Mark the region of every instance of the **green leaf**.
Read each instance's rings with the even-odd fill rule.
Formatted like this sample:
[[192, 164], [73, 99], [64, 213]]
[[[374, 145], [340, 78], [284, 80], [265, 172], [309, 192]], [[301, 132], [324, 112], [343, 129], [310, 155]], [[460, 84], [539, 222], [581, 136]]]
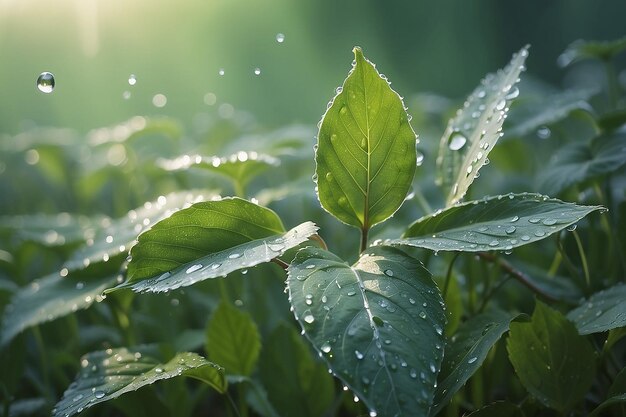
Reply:
[[20, 289], [13, 297], [10, 304], [5, 308], [1, 331], [0, 346], [4, 346], [19, 333], [32, 326], [54, 320], [58, 318], [89, 307], [93, 302], [102, 300], [102, 292], [116, 282], [116, 276], [95, 277], [78, 275], [70, 275], [64, 278], [57, 272], [32, 282], [27, 286]]
[[618, 284], [618, 285], [596, 293], [580, 306], [567, 314], [568, 319], [575, 323], [579, 333], [583, 335], [602, 332], [626, 326], [626, 298], [626, 284]]
[[536, 194], [524, 193], [497, 196], [459, 204], [424, 217], [413, 223], [405, 233], [403, 238], [390, 240], [383, 243], [393, 245], [405, 245], [430, 249], [436, 251], [458, 251], [471, 252], [495, 250], [508, 250], [543, 239], [575, 223], [593, 211], [606, 209], [600, 206], [583, 206], [565, 202]]
[[609, 397], [617, 396], [622, 394], [626, 394], [626, 368], [623, 368], [615, 377], [611, 386], [608, 393]]
[[163, 117], [147, 118], [140, 116], [135, 116], [127, 121], [110, 127], [105, 127], [98, 129], [94, 129], [89, 135], [88, 139], [90, 147], [96, 147], [104, 144], [130, 142], [145, 135], [154, 134], [159, 134], [172, 139], [179, 139], [182, 135], [182, 128], [179, 122], [172, 118]]
[[324, 365], [314, 360], [309, 350], [300, 337], [292, 328], [282, 325], [271, 333], [265, 344], [261, 355], [260, 368], [260, 375], [267, 392], [270, 402], [282, 416], [320, 417], [331, 407], [334, 396], [334, 384]]
[[227, 384], [221, 367], [208, 361], [195, 353], [188, 352], [180, 353], [168, 360], [162, 361], [155, 349], [147, 347], [133, 349], [127, 348], [109, 349], [88, 354], [81, 359], [81, 369], [75, 381], [71, 384], [53, 410], [52, 414], [56, 417], [68, 417], [79, 413], [96, 404], [116, 398], [124, 394], [154, 383], [158, 381], [181, 376], [191, 377], [202, 381], [221, 393], [226, 391]]
[[208, 358], [224, 367], [227, 375], [248, 376], [252, 374], [258, 358], [261, 347], [260, 336], [256, 325], [248, 313], [239, 310], [226, 302], [222, 301], [215, 311], [208, 325], [206, 335], [206, 349]]
[[605, 61], [609, 60], [614, 56], [626, 50], [626, 37], [611, 41], [591, 41], [577, 40], [570, 44], [563, 53], [559, 56], [557, 61], [560, 67], [564, 67], [568, 66], [572, 63], [587, 59], [596, 59]]
[[321, 122], [318, 138], [318, 148], [316, 152], [316, 171], [319, 200], [323, 208], [345, 223], [366, 230], [390, 217], [402, 204], [409, 190], [416, 168], [416, 136], [409, 123], [409, 119], [400, 96], [390, 87], [388, 82], [363, 55], [360, 48], [354, 47], [355, 63], [342, 87], [332, 101]]
[[626, 401], [626, 394], [621, 394], [616, 396], [615, 396], [608, 399], [602, 403], [595, 409], [590, 413], [588, 417], [594, 417], [600, 415], [599, 413], [605, 409], [617, 404], [625, 403]]
[[92, 264], [100, 262], [107, 262], [115, 257], [126, 254], [139, 234], [153, 224], [168, 216], [175, 211], [199, 200], [203, 200], [204, 196], [195, 192], [180, 192], [162, 196], [151, 202], [147, 202], [142, 206], [128, 212], [126, 216], [116, 219], [104, 218], [100, 220], [98, 224], [84, 232], [86, 241], [85, 245], [74, 253], [64, 266], [70, 271], [84, 268]]
[[507, 114], [510, 102], [518, 96], [519, 90], [515, 85], [518, 81], [521, 72], [524, 68], [524, 63], [528, 53], [528, 47], [524, 47], [518, 53], [513, 55], [511, 62], [503, 69], [494, 74], [487, 75], [472, 93], [454, 118], [450, 120], [440, 143], [437, 161], [438, 175], [438, 181], [447, 195], [446, 206], [450, 206], [461, 200], [476, 177], [480, 169], [486, 162], [488, 153], [492, 150], [498, 139], [502, 136], [501, 129]]
[[420, 262], [397, 249], [389, 247], [374, 247], [365, 251], [355, 265], [351, 267], [333, 254], [320, 249], [308, 247], [299, 251], [288, 270], [288, 288], [295, 315], [307, 337], [332, 370], [365, 404], [370, 410], [384, 416], [405, 415], [428, 415], [443, 354], [445, 317], [442, 298], [429, 273]]
[[48, 246], [62, 246], [84, 241], [86, 231], [92, 228], [98, 223], [103, 220], [102, 218], [94, 219], [79, 215], [67, 213], [61, 213], [53, 215], [39, 214], [30, 215], [0, 216], [0, 231], [5, 231], [12, 235], [19, 241], [33, 241]]
[[138, 237], [138, 242], [131, 250], [132, 259], [128, 267], [128, 283], [134, 282], [162, 274], [208, 254], [216, 253], [250, 241], [283, 233], [284, 228], [279, 217], [271, 210], [239, 198], [225, 198], [220, 200], [197, 203], [188, 208], [179, 211], [157, 223], [150, 229]]
[[489, 351], [492, 347], [508, 329], [512, 318], [510, 314], [500, 311], [493, 311], [477, 315], [461, 325], [458, 331], [447, 345], [437, 388], [435, 394], [434, 405], [430, 415], [435, 415], [442, 407], [446, 406], [452, 397], [480, 367], [486, 358]]
[[[284, 233], [250, 241], [236, 246], [195, 259], [191, 262], [185, 263], [171, 270], [150, 278], [137, 278], [136, 274], [126, 282], [120, 285], [115, 289], [130, 288], [136, 292], [164, 292], [191, 285], [206, 279], [224, 277], [231, 272], [242, 269], [246, 269], [282, 256], [286, 251], [295, 247], [306, 241], [309, 237], [316, 233], [318, 229], [312, 222], [305, 222]], [[132, 257], [147, 266], [156, 259], [163, 262], [175, 262], [179, 259], [178, 254], [173, 254], [170, 246], [170, 252], [165, 251], [161, 248], [150, 248], [155, 254], [150, 256], [147, 251], [142, 253], [138, 258]], [[185, 251], [192, 253], [189, 246], [182, 245], [177, 247], [182, 255], [186, 255]], [[152, 243], [149, 236], [142, 240], [140, 236], [140, 243], [136, 246]], [[227, 242], [227, 238], [219, 243]], [[164, 241], [155, 241], [159, 244]]]
[[511, 322], [507, 347], [510, 360], [521, 382], [530, 393], [546, 406], [564, 412], [573, 408], [584, 396], [592, 384], [595, 372], [595, 359], [593, 349], [587, 340], [578, 334], [573, 324], [560, 313], [537, 301], [535, 309], [530, 322]]
[[518, 406], [512, 403], [504, 401], [497, 401], [471, 413], [466, 416], [469, 417], [524, 417], [524, 413]]
[[551, 159], [547, 167], [538, 177], [538, 185], [539, 189], [550, 194], [555, 195], [571, 186], [615, 171], [626, 164], [626, 132], [617, 132], [612, 134], [602, 135], [595, 138], [588, 144], [580, 143], [573, 143], [560, 148]]

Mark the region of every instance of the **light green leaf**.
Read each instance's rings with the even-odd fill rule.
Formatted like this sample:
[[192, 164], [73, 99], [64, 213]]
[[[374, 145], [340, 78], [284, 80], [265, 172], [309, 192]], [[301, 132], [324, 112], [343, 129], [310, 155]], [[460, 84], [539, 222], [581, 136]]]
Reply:
[[177, 212], [156, 224], [149, 230], [139, 236], [137, 245], [133, 247], [131, 253], [132, 259], [128, 267], [128, 283], [157, 276], [175, 269], [182, 265], [207, 255], [225, 250], [252, 240], [271, 236], [285, 232], [279, 217], [271, 210], [239, 198], [225, 198], [220, 200], [197, 203], [186, 209]]
[[227, 375], [250, 376], [254, 370], [261, 348], [260, 336], [256, 325], [248, 313], [239, 310], [226, 302], [222, 301], [215, 311], [208, 325], [206, 335], [206, 349], [208, 358], [224, 367]]
[[524, 417], [524, 414], [520, 408], [520, 407], [512, 403], [505, 401], [497, 401], [471, 413], [466, 416], [469, 417]]
[[[264, 263], [281, 256], [288, 250], [294, 248], [304, 242], [311, 236], [317, 232], [318, 228], [311, 222], [305, 222], [284, 233], [254, 240], [197, 258], [192, 261], [150, 278], [139, 278], [135, 276], [115, 289], [129, 288], [137, 292], [164, 292], [191, 285], [203, 280], [212, 278], [223, 277], [236, 270], [245, 269]], [[171, 252], [160, 251], [151, 258], [146, 251], [137, 258], [140, 262], [147, 263], [156, 259], [165, 262], [175, 262], [177, 258], [170, 257]], [[185, 251], [190, 251], [190, 246], [180, 246], [181, 254], [186, 255]], [[137, 245], [145, 245], [152, 242], [148, 236]]]
[[537, 301], [535, 309], [530, 322], [511, 322], [507, 347], [510, 360], [520, 380], [526, 389], [544, 405], [562, 412], [572, 409], [584, 396], [593, 382], [595, 371], [593, 349], [587, 340], [578, 334], [574, 325], [558, 312]]
[[626, 285], [619, 284], [615, 286], [596, 293], [580, 306], [567, 314], [568, 319], [575, 323], [579, 333], [583, 335], [601, 332], [626, 326]]
[[116, 282], [116, 276], [108, 275], [104, 277], [83, 276], [72, 275], [63, 277], [57, 272], [32, 282], [27, 286], [21, 289], [12, 297], [11, 302], [5, 309], [1, 330], [0, 346], [3, 346], [25, 329], [38, 324], [44, 323], [89, 307], [93, 302], [102, 300], [102, 292]]
[[96, 147], [104, 144], [128, 142], [148, 134], [159, 134], [172, 139], [179, 139], [182, 135], [182, 128], [179, 122], [174, 119], [165, 117], [147, 118], [140, 116], [135, 116], [125, 122], [109, 127], [105, 127], [92, 130], [88, 136], [89, 146]]
[[354, 266], [350, 266], [331, 253], [315, 248], [308, 247], [299, 251], [288, 270], [288, 288], [294, 313], [305, 334], [336, 376], [342, 380], [366, 405], [371, 411], [383, 416], [427, 416], [433, 399], [434, 389], [443, 354], [445, 317], [442, 298], [429, 273], [420, 262], [397, 249], [389, 247], [376, 247], [366, 250]]
[[513, 55], [511, 62], [503, 69], [494, 74], [487, 75], [467, 99], [462, 109], [458, 110], [456, 116], [450, 120], [441, 140], [437, 159], [438, 181], [447, 195], [446, 200], [446, 206], [450, 206], [461, 200], [476, 177], [480, 169], [486, 162], [488, 153], [492, 150], [498, 139], [502, 136], [501, 129], [507, 114], [510, 102], [518, 96], [519, 90], [515, 85], [518, 81], [521, 72], [524, 68], [524, 63], [528, 53], [528, 47], [524, 47], [518, 53]]
[[323, 208], [343, 222], [365, 230], [391, 216], [402, 204], [409, 190], [416, 167], [416, 136], [409, 123], [409, 119], [400, 96], [390, 87], [388, 82], [363, 55], [360, 48], [354, 47], [355, 63], [342, 87], [332, 101], [321, 122], [318, 138], [318, 148], [316, 152], [316, 173], [319, 199]]
[[154, 383], [158, 381], [181, 376], [191, 377], [202, 381], [221, 393], [226, 391], [227, 384], [221, 367], [208, 361], [195, 353], [185, 352], [163, 361], [156, 349], [148, 347], [110, 349], [87, 354], [81, 360], [81, 369], [75, 381], [71, 384], [53, 410], [53, 417], [68, 417], [79, 413], [96, 404], [116, 398], [124, 394]]
[[37, 242], [46, 246], [61, 246], [74, 244], [85, 240], [85, 232], [92, 228], [102, 220], [102, 218], [91, 218], [79, 215], [67, 213], [60, 213], [54, 215], [38, 214], [30, 215], [0, 216], [0, 233], [5, 231], [12, 235], [19, 241], [32, 241]]
[[332, 378], [322, 363], [315, 361], [301, 337], [292, 328], [282, 325], [271, 333], [265, 344], [261, 355], [260, 366], [260, 374], [263, 384], [267, 391], [270, 402], [282, 416], [320, 417], [327, 412], [331, 405], [334, 397], [334, 386]]
[[493, 311], [477, 315], [461, 325], [449, 344], [447, 345], [437, 388], [435, 394], [434, 405], [430, 415], [435, 415], [442, 407], [446, 406], [452, 397], [480, 367], [486, 358], [489, 351], [492, 347], [508, 329], [512, 318], [510, 314], [502, 311]]
[[424, 217], [413, 223], [405, 233], [404, 238], [385, 241], [384, 244], [397, 245], [405, 245], [430, 249], [436, 251], [459, 251], [470, 252], [496, 250], [508, 250], [543, 239], [575, 223], [593, 211], [606, 209], [599, 206], [582, 206], [535, 194], [524, 193], [503, 195], [459, 204]]
[[597, 177], [601, 175], [613, 172], [626, 164], [626, 132], [617, 132], [612, 134], [597, 136], [589, 144], [579, 143], [573, 143], [559, 149], [551, 159], [547, 167], [538, 177], [538, 185], [539, 189], [550, 194], [555, 195], [571, 186]]
[[565, 67], [575, 62], [586, 59], [610, 60], [614, 56], [626, 50], [626, 37], [611, 41], [593, 41], [577, 40], [570, 44], [566, 49], [558, 58], [557, 62], [561, 67]]
[[202, 194], [195, 192], [179, 192], [163, 196], [152, 202], [147, 202], [142, 206], [128, 212], [126, 216], [116, 219], [104, 218], [83, 233], [87, 243], [75, 252], [69, 260], [63, 266], [70, 271], [84, 268], [95, 263], [106, 262], [120, 255], [126, 255], [140, 233], [151, 225], [168, 216], [173, 212], [205, 198]]

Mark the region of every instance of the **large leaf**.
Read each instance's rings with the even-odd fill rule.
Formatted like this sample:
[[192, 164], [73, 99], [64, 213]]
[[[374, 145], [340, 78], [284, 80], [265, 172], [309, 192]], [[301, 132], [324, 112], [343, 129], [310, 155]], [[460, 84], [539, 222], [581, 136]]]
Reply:
[[581, 143], [573, 143], [559, 149], [552, 157], [546, 169], [539, 175], [538, 182], [539, 189], [553, 195], [557, 194], [571, 186], [597, 177], [601, 175], [613, 172], [626, 164], [626, 132], [617, 132], [612, 134], [597, 136], [589, 144]]
[[602, 332], [617, 328], [626, 326], [626, 285], [619, 284], [615, 286], [592, 295], [587, 301], [577, 308], [569, 312], [567, 316], [576, 326], [580, 334], [588, 334]]
[[502, 195], [459, 204], [422, 218], [413, 223], [405, 233], [404, 238], [385, 241], [385, 244], [414, 246], [435, 250], [472, 252], [494, 250], [508, 250], [543, 239], [575, 223], [593, 211], [605, 209], [599, 206], [582, 206], [535, 194], [525, 193]]
[[462, 199], [481, 168], [486, 162], [488, 154], [502, 135], [501, 129], [509, 108], [510, 102], [518, 96], [519, 91], [515, 85], [518, 81], [528, 53], [527, 47], [523, 47], [518, 53], [513, 55], [511, 62], [503, 69], [494, 74], [490, 74], [482, 80], [480, 85], [473, 91], [455, 117], [450, 120], [441, 140], [437, 159], [438, 175], [438, 180], [447, 196], [445, 205], [450, 206]]
[[260, 365], [261, 371], [260, 375], [271, 403], [282, 416], [320, 417], [330, 408], [334, 395], [334, 385], [331, 377], [322, 363], [315, 361], [301, 337], [292, 328], [282, 325], [272, 332], [266, 342], [262, 351]]
[[67, 417], [80, 413], [85, 409], [99, 403], [110, 400], [161, 380], [182, 376], [191, 377], [202, 381], [221, 393], [225, 392], [227, 384], [221, 367], [208, 361], [195, 353], [185, 352], [163, 361], [156, 349], [145, 347], [133, 349], [127, 348], [109, 349], [88, 354], [81, 359], [81, 369], [75, 381], [71, 384], [53, 410], [53, 417]]
[[[192, 261], [150, 278], [136, 278], [137, 274], [116, 288], [130, 288], [137, 292], [164, 292], [191, 285], [206, 279], [224, 277], [235, 270], [246, 269], [282, 256], [286, 251], [295, 247], [304, 242], [319, 229], [311, 222], [305, 222], [282, 234], [273, 235], [266, 238], [257, 239], [197, 258]], [[155, 259], [165, 262], [174, 262], [175, 258], [169, 257], [171, 252], [161, 251], [152, 258], [144, 252], [138, 260], [145, 263]], [[139, 241], [143, 246], [152, 242], [147, 238]], [[181, 252], [190, 251], [190, 247], [180, 246]]]
[[0, 216], [0, 232], [6, 231], [18, 241], [32, 241], [37, 242], [46, 246], [62, 246], [84, 241], [86, 238], [84, 233], [102, 220], [101, 218], [94, 219], [84, 216], [67, 213], [60, 213], [54, 215], [38, 214], [32, 215]]
[[5, 345], [17, 334], [29, 327], [56, 319], [82, 309], [86, 309], [94, 302], [102, 300], [102, 292], [116, 282], [116, 275], [96, 278], [72, 275], [65, 277], [60, 276], [59, 273], [54, 273], [32, 282], [27, 286], [19, 290], [13, 297], [10, 304], [5, 308], [1, 331], [0, 346]]
[[511, 322], [507, 347], [510, 360], [521, 382], [530, 393], [546, 406], [562, 412], [572, 409], [583, 397], [592, 384], [595, 372], [593, 349], [587, 340], [578, 334], [574, 325], [558, 312], [537, 301], [535, 309], [530, 322]]
[[64, 266], [70, 271], [83, 268], [98, 262], [107, 262], [115, 257], [127, 254], [138, 235], [152, 224], [161, 220], [177, 210], [190, 205], [205, 198], [202, 194], [195, 192], [180, 192], [162, 196], [151, 202], [147, 202], [142, 206], [128, 212], [127, 216], [117, 219], [104, 218], [100, 220], [99, 224], [85, 231], [86, 244], [74, 253]]
[[440, 409], [446, 405], [452, 397], [480, 367], [486, 358], [488, 353], [491, 348], [510, 327], [511, 315], [502, 311], [493, 311], [475, 316], [460, 326], [458, 331], [447, 346], [436, 392], [433, 409], [430, 415], [435, 415]]
[[581, 60], [594, 58], [596, 59], [608, 61], [614, 56], [626, 50], [626, 37], [625, 37], [611, 41], [593, 41], [577, 40], [570, 44], [566, 49], [558, 58], [558, 63], [561, 67], [565, 67], [573, 63]]
[[182, 265], [206, 255], [222, 251], [252, 240], [272, 236], [284, 232], [284, 228], [280, 219], [273, 211], [240, 198], [226, 198], [216, 201], [209, 201], [195, 204], [188, 208], [177, 212], [160, 222], [138, 237], [138, 243], [131, 250], [132, 259], [128, 268], [128, 282], [135, 282], [142, 279], [154, 277], [177, 268]]
[[223, 366], [227, 375], [250, 376], [256, 364], [261, 347], [260, 336], [256, 324], [248, 314], [235, 308], [226, 302], [221, 302], [215, 311], [208, 325], [206, 335], [206, 349], [209, 359]]
[[371, 411], [383, 416], [427, 416], [432, 402], [435, 384], [443, 354], [445, 316], [441, 296], [429, 273], [420, 262], [397, 249], [389, 247], [376, 247], [366, 250], [355, 265], [351, 267], [333, 254], [319, 249], [309, 247], [299, 251], [288, 270], [288, 288], [295, 315], [305, 334], [336, 376], [358, 395]]
[[318, 138], [318, 148], [316, 152], [316, 173], [319, 199], [323, 208], [344, 222], [362, 229], [367, 229], [391, 216], [400, 206], [408, 193], [416, 167], [416, 136], [411, 127], [401, 98], [389, 85], [388, 81], [379, 74], [372, 63], [365, 58], [360, 48], [354, 47], [355, 63], [342, 88], [332, 101], [321, 122]]

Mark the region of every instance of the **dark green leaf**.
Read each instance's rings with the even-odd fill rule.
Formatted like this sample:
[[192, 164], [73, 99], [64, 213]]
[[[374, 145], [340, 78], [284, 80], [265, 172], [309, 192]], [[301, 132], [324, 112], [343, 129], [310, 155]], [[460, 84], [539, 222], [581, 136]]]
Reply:
[[206, 349], [208, 358], [224, 367], [227, 375], [250, 376], [256, 364], [261, 347], [260, 336], [256, 325], [249, 314], [239, 310], [225, 302], [221, 302], [215, 311], [208, 325], [206, 335]]
[[285, 326], [279, 326], [269, 337], [264, 345], [260, 363], [261, 377], [271, 403], [282, 416], [320, 417], [327, 412], [332, 403], [334, 395], [334, 384], [324, 365], [314, 360], [309, 350], [300, 337], [293, 329]]
[[[296, 247], [304, 242], [319, 229], [311, 222], [305, 222], [284, 233], [250, 241], [221, 251], [212, 253], [176, 267], [172, 270], [150, 278], [136, 278], [137, 275], [115, 288], [130, 288], [137, 292], [164, 292], [193, 284], [206, 279], [224, 277], [235, 270], [246, 269], [264, 263], [281, 256], [288, 250]], [[143, 252], [137, 259], [133, 254], [133, 258], [146, 265], [157, 259], [163, 262], [175, 262], [187, 253], [196, 253], [188, 246], [176, 246], [181, 251], [172, 258], [172, 244], [169, 253], [157, 247], [154, 256]], [[160, 245], [163, 241], [157, 240], [151, 241], [152, 235], [140, 240], [139, 244], [144, 247], [148, 244], [155, 242]], [[223, 244], [226, 240], [218, 243]]]
[[213, 254], [256, 239], [264, 238], [285, 232], [280, 218], [273, 211], [240, 198], [225, 198], [221, 200], [197, 203], [186, 209], [180, 210], [169, 217], [157, 223], [149, 230], [139, 236], [137, 245], [133, 247], [131, 253], [132, 259], [128, 267], [128, 283], [157, 276], [209, 254]]
[[594, 417], [601, 414], [598, 414], [605, 409], [617, 404], [625, 403], [626, 401], [626, 394], [621, 394], [616, 396], [615, 396], [608, 399], [601, 404], [595, 409], [590, 413], [588, 417]]
[[466, 416], [469, 417], [524, 417], [524, 414], [520, 408], [516, 405], [512, 403], [504, 401], [497, 401], [471, 413]]
[[578, 40], [569, 45], [563, 53], [558, 58], [557, 62], [561, 67], [565, 67], [575, 62], [586, 59], [610, 60], [614, 56], [626, 50], [626, 37], [611, 41], [590, 41]]
[[11, 303], [6, 307], [2, 323], [0, 346], [5, 345], [17, 334], [29, 327], [56, 319], [82, 309], [88, 308], [93, 302], [102, 300], [102, 292], [116, 282], [116, 276], [107, 276], [98, 278], [77, 276], [73, 275], [62, 277], [57, 272], [32, 282], [28, 286], [21, 289], [13, 296]]
[[592, 384], [595, 372], [593, 349], [587, 340], [578, 334], [574, 325], [558, 312], [537, 301], [535, 309], [530, 322], [511, 322], [507, 347], [510, 360], [521, 382], [530, 393], [546, 406], [562, 412], [572, 409], [583, 397]]
[[450, 401], [453, 396], [481, 366], [491, 348], [509, 328], [510, 322], [512, 318], [510, 314], [502, 311], [493, 311], [475, 316], [460, 326], [457, 332], [446, 347], [444, 359], [435, 396], [434, 405], [430, 415], [435, 414]]
[[615, 377], [611, 386], [608, 393], [608, 397], [612, 397], [624, 394], [626, 394], [626, 368], [623, 368]]
[[161, 380], [182, 376], [191, 377], [202, 381], [221, 393], [225, 392], [227, 384], [221, 367], [192, 352], [179, 353], [170, 359], [163, 362], [154, 349], [144, 348], [135, 349], [123, 348], [95, 352], [85, 355], [81, 360], [81, 369], [76, 379], [65, 392], [62, 398], [53, 411], [53, 417], [68, 417], [79, 413], [85, 409], [99, 403], [116, 398], [128, 392], [133, 391]]
[[539, 188], [543, 191], [553, 195], [557, 194], [571, 186], [617, 170], [626, 163], [626, 133], [622, 132], [599, 136], [593, 139], [590, 144], [574, 143], [561, 148], [551, 159], [549, 165], [538, 177]]
[[332, 101], [321, 122], [316, 153], [316, 171], [319, 199], [324, 209], [345, 223], [365, 230], [391, 216], [403, 203], [412, 181], [416, 167], [416, 136], [410, 125], [402, 100], [396, 92], [390, 88], [388, 81], [379, 74], [372, 63], [365, 58], [360, 48], [354, 47], [355, 63], [342, 88]]
[[370, 410], [384, 416], [405, 415], [427, 415], [432, 402], [435, 383], [443, 355], [445, 316], [441, 296], [429, 273], [420, 262], [401, 251], [390, 247], [373, 247], [364, 252], [352, 268], [332, 253], [309, 247], [299, 251], [288, 270], [288, 286], [294, 313], [305, 334], [336, 376], [342, 380], [367, 406]]
[[384, 244], [399, 245], [406, 245], [425, 248], [437, 251], [461, 251], [470, 252], [496, 250], [508, 250], [543, 239], [575, 223], [593, 211], [605, 209], [599, 206], [582, 206], [535, 194], [524, 193], [503, 195], [459, 204], [427, 216], [413, 223], [405, 233], [404, 238], [385, 241]]
[[615, 286], [599, 292], [591, 296], [587, 301], [577, 308], [569, 312], [567, 316], [576, 326], [580, 334], [588, 334], [602, 332], [626, 326], [626, 285], [619, 284]]
[[518, 81], [520, 73], [524, 68], [524, 63], [528, 53], [527, 47], [523, 47], [518, 53], [513, 55], [511, 62], [503, 69], [494, 74], [490, 74], [482, 80], [480, 85], [470, 94], [462, 109], [458, 110], [456, 117], [450, 120], [440, 143], [437, 161], [438, 173], [438, 181], [446, 194], [446, 206], [451, 206], [462, 199], [481, 168], [486, 162], [488, 153], [491, 151], [502, 134], [501, 129], [507, 114], [510, 102], [518, 96], [519, 91], [515, 85]]

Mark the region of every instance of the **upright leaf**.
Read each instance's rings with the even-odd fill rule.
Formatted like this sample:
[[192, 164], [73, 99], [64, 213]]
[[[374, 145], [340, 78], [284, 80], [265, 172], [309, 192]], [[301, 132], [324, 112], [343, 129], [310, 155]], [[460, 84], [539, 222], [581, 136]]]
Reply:
[[599, 292], [593, 295], [579, 307], [569, 312], [567, 316], [576, 326], [580, 334], [588, 334], [602, 332], [626, 326], [626, 285], [619, 284], [615, 286]]
[[316, 171], [319, 200], [323, 208], [343, 222], [365, 230], [391, 216], [401, 205], [409, 190], [416, 167], [416, 136], [409, 123], [409, 119], [400, 96], [390, 87], [388, 82], [363, 55], [361, 48], [355, 47], [353, 51], [356, 57], [353, 68], [331, 103], [321, 122], [318, 138], [318, 148], [316, 154]]
[[509, 358], [521, 382], [530, 393], [546, 406], [562, 412], [572, 409], [583, 397], [592, 384], [595, 372], [593, 348], [585, 338], [579, 335], [573, 324], [558, 312], [537, 301], [535, 309], [530, 322], [511, 322], [507, 347]]
[[154, 383], [161, 380], [182, 376], [191, 377], [202, 381], [221, 393], [225, 392], [227, 384], [221, 367], [192, 352], [180, 353], [168, 360], [162, 361], [156, 349], [147, 347], [133, 349], [121, 348], [95, 352], [88, 354], [81, 359], [81, 369], [76, 379], [65, 392], [63, 397], [55, 407], [52, 413], [54, 417], [68, 417], [79, 413], [96, 404], [116, 398], [124, 394]]
[[502, 135], [501, 128], [506, 117], [511, 100], [518, 96], [519, 90], [515, 85], [518, 81], [521, 72], [524, 68], [524, 63], [528, 53], [527, 46], [514, 55], [508, 66], [494, 74], [490, 74], [482, 80], [480, 85], [473, 91], [455, 117], [449, 121], [448, 125], [440, 142], [439, 153], [437, 160], [438, 174], [438, 180], [447, 196], [445, 205], [450, 206], [462, 199], [481, 168], [486, 162], [488, 154]]
[[461, 251], [470, 252], [494, 250], [508, 250], [543, 239], [575, 223], [593, 211], [606, 209], [600, 206], [582, 206], [535, 194], [525, 193], [502, 195], [459, 204], [423, 217], [410, 225], [403, 238], [386, 241], [385, 244], [414, 246], [439, 251]]
[[221, 302], [213, 314], [207, 328], [206, 349], [209, 359], [223, 366], [227, 375], [250, 376], [256, 364], [261, 347], [260, 336], [256, 325], [249, 314], [239, 310], [225, 302]]
[[355, 265], [351, 267], [333, 254], [319, 249], [309, 247], [299, 251], [288, 270], [288, 288], [294, 313], [306, 336], [324, 359], [334, 374], [359, 396], [372, 412], [384, 416], [427, 416], [432, 402], [436, 378], [439, 371], [443, 353], [445, 318], [441, 296], [429, 273], [420, 262], [401, 251], [390, 247], [374, 247], [365, 251]]

